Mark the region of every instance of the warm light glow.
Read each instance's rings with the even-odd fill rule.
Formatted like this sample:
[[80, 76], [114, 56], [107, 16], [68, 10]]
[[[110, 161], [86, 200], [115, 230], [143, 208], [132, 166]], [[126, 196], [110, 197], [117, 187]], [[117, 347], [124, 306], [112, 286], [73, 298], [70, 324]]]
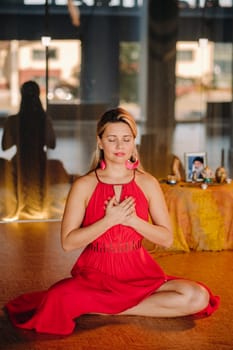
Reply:
[[199, 41], [199, 47], [202, 48], [206, 48], [208, 45], [208, 39], [206, 38], [199, 38], [198, 43]]
[[18, 216], [13, 216], [11, 217], [7, 217], [0, 219], [4, 222], [13, 222], [18, 220]]
[[11, 217], [10, 216], [1, 218], [1, 221], [6, 223], [13, 222], [18, 221], [16, 222], [25, 221], [45, 221], [43, 220], [47, 221], [49, 217], [49, 215], [48, 211], [45, 210], [43, 211], [31, 213], [19, 213], [19, 215], [15, 215]]
[[48, 47], [49, 46], [51, 41], [51, 37], [49, 36], [45, 36], [41, 37], [41, 39], [42, 45]]

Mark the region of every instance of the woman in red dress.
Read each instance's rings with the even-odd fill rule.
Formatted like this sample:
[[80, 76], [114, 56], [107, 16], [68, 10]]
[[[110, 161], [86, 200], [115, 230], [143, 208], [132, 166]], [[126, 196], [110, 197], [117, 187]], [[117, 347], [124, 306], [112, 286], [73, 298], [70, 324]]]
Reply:
[[131, 115], [121, 107], [105, 112], [97, 125], [97, 147], [92, 167], [89, 173], [77, 179], [70, 190], [65, 209], [61, 229], [61, 240], [64, 250], [70, 251], [84, 247], [71, 272], [71, 277], [60, 281], [45, 291], [21, 295], [6, 305], [13, 323], [18, 327], [26, 329], [34, 329], [38, 332], [67, 335], [71, 333], [75, 326], [75, 318], [83, 314], [91, 313], [110, 314], [139, 315], [155, 317], [174, 317], [190, 315], [199, 316], [208, 316], [218, 308], [220, 298], [213, 295], [209, 288], [200, 283], [172, 276], [166, 274], [141, 244], [144, 238], [158, 245], [165, 247], [171, 246], [173, 238], [169, 215], [159, 183], [155, 178], [140, 168], [135, 141], [137, 135], [136, 124]]

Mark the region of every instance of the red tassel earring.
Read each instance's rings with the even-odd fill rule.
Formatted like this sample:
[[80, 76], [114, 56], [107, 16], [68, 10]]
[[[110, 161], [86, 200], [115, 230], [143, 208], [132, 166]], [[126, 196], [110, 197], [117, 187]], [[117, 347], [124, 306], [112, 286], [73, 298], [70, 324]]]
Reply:
[[138, 159], [137, 159], [132, 156], [131, 157], [131, 158], [127, 160], [125, 164], [127, 169], [131, 170], [136, 169], [137, 169], [140, 163]]
[[100, 162], [100, 167], [103, 171], [106, 167], [106, 164], [103, 158]]
[[100, 151], [99, 156], [99, 160], [100, 158], [99, 165], [100, 167], [103, 171], [106, 167], [106, 164], [104, 158], [104, 154], [103, 149], [100, 149], [99, 147], [99, 153]]

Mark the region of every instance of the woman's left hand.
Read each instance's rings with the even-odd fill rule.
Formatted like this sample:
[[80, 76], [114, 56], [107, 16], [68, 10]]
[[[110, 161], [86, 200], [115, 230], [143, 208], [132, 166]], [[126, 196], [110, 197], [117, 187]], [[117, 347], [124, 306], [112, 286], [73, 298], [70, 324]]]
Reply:
[[133, 197], [127, 197], [121, 202], [120, 203], [115, 200], [115, 196], [106, 201], [105, 202], [105, 207], [106, 215], [111, 215], [114, 224], [118, 224], [129, 225], [129, 219], [136, 215], [135, 205], [135, 201]]

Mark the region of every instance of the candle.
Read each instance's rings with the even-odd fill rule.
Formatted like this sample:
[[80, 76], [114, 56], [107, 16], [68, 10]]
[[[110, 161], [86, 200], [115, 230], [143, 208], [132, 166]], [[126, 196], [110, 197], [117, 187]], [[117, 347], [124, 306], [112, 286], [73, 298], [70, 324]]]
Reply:
[[224, 167], [224, 149], [222, 149], [221, 152], [221, 166]]

